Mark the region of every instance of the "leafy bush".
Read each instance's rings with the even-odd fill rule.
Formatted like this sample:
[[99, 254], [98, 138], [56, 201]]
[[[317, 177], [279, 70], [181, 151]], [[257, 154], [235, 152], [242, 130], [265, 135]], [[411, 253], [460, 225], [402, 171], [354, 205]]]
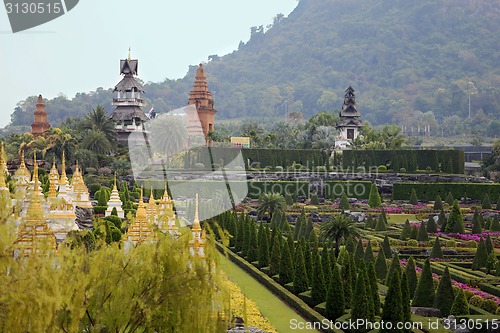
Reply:
[[484, 301], [482, 297], [477, 295], [473, 296], [469, 299], [469, 304], [470, 304], [477, 307], [481, 308], [483, 304]]
[[412, 247], [418, 247], [418, 241], [413, 239], [411, 239], [407, 241], [407, 246]]
[[111, 169], [107, 167], [103, 167], [98, 169], [98, 173], [101, 175], [109, 175], [113, 172], [112, 171]]
[[494, 300], [490, 299], [484, 299], [482, 304], [481, 304], [480, 308], [491, 313], [495, 314], [498, 308], [498, 306], [496, 302]]
[[378, 171], [382, 171], [383, 172], [387, 171], [387, 167], [384, 165], [379, 165], [378, 167]]
[[469, 248], [477, 248], [478, 245], [476, 241], [472, 240], [470, 240], [466, 242], [466, 247]]

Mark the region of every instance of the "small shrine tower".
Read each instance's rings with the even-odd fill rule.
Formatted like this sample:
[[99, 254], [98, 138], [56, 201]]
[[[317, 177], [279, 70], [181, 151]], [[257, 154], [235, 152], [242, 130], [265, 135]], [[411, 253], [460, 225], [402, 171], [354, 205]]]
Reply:
[[337, 123], [336, 128], [340, 131], [339, 140], [336, 141], [336, 146], [340, 146], [347, 145], [358, 137], [359, 133], [359, 129], [362, 125], [359, 112], [356, 105], [354, 90], [350, 85], [346, 91], [342, 108], [340, 112], [340, 117]]
[[36, 110], [34, 114], [34, 121], [31, 126], [32, 130], [32, 133], [35, 137], [43, 135], [44, 131], [48, 130], [51, 126], [50, 125], [47, 121], [47, 114], [45, 110], [45, 106], [42, 95], [39, 95], [38, 98], [36, 106]]
[[188, 119], [188, 135], [191, 137], [203, 134], [206, 140], [206, 144], [210, 146], [210, 142], [207, 138], [208, 133], [214, 130], [214, 120], [216, 111], [214, 108], [214, 101], [212, 97], [212, 94], [208, 89], [206, 72], [202, 64], [200, 64], [197, 70], [194, 85], [189, 97], [188, 105], [192, 105], [196, 108], [186, 108]]
[[116, 208], [117, 216], [122, 219], [126, 216], [124, 216], [124, 211], [122, 207], [122, 203], [119, 194], [117, 187], [116, 177], [116, 173], [114, 179], [114, 184], [110, 197], [109, 201], [107, 203], [107, 208], [105, 212], [105, 216], [109, 216], [112, 214], [113, 208]]
[[142, 131], [143, 125], [148, 119], [142, 110], [143, 102], [141, 95], [144, 91], [143, 86], [137, 81], [136, 77], [138, 73], [138, 60], [132, 60], [129, 53], [128, 59], [120, 60], [120, 74], [124, 76], [121, 81], [114, 88], [115, 97], [112, 104], [116, 107], [110, 117], [115, 123], [115, 129], [118, 135], [119, 141], [126, 141], [130, 133], [136, 131]]
[[206, 239], [205, 231], [201, 227], [199, 219], [198, 197], [198, 193], [196, 193], [195, 202], [195, 214], [194, 221], [193, 225], [191, 229], [192, 238], [189, 242], [189, 247], [191, 255], [195, 256], [199, 256], [201, 258], [205, 258], [205, 252], [204, 248]]

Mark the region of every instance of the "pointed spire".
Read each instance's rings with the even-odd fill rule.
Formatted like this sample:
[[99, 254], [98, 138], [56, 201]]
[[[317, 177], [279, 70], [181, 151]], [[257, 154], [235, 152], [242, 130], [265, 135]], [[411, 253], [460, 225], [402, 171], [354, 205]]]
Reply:
[[[6, 188], [5, 178], [5, 174], [6, 170], [4, 164], [3, 155], [3, 153], [1, 157], [0, 155], [1, 162], [0, 160], [0, 189], [2, 189]], [[2, 144], [2, 154], [3, 152], [3, 142]]]
[[139, 201], [139, 206], [143, 206], [143, 187], [141, 186], [140, 196]]
[[128, 59], [130, 62], [131, 58], [131, 49], [129, 45], [128, 54]]
[[34, 151], [34, 157], [33, 162], [34, 160], [33, 178], [35, 194], [39, 194], [38, 189], [38, 166], [36, 156], [36, 148]]
[[114, 178], [114, 182], [113, 191], [116, 190], [117, 190], [117, 182], [116, 177], [116, 173], [115, 171]]
[[196, 193], [195, 200], [195, 213], [193, 226], [192, 231], [194, 232], [198, 232], [202, 230], [201, 227], [199, 219], [199, 208], [198, 197], [198, 193]]
[[68, 181], [68, 179], [66, 173], [66, 168], [65, 153], [63, 149], [62, 156], [62, 166], [61, 175], [59, 183], [61, 185], [67, 185]]
[[57, 194], [56, 189], [59, 178], [58, 170], [57, 170], [55, 158], [54, 156], [53, 163], [53, 164], [49, 174], [49, 186], [48, 197], [51, 198], [56, 198]]
[[0, 162], [2, 165], [4, 169], [3, 170], [4, 174], [7, 170], [6, 161], [7, 160], [4, 147], [4, 142], [2, 142], [1, 145], [0, 158]]

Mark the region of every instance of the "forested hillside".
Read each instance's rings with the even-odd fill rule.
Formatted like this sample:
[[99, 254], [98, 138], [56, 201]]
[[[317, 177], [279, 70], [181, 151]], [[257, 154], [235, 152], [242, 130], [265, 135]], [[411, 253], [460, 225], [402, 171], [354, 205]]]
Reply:
[[[350, 84], [357, 90], [357, 99], [363, 118], [375, 125], [393, 122], [403, 126], [436, 126], [443, 123], [448, 130], [469, 114], [468, 99], [470, 95], [472, 117], [482, 126], [500, 126], [491, 120], [500, 117], [500, 0], [301, 0], [288, 18], [278, 14], [271, 25], [251, 28], [251, 38], [247, 43], [241, 42], [238, 50], [225, 56], [209, 55], [206, 67], [210, 89], [215, 92], [217, 119], [253, 117], [284, 117], [286, 113], [300, 112], [307, 118], [323, 110], [340, 109], [345, 88]], [[154, 103], [156, 112], [163, 112], [186, 104], [196, 68], [193, 63], [184, 79], [145, 84], [147, 103]], [[47, 105], [53, 124], [69, 116], [82, 115], [99, 103], [111, 111], [111, 90], [101, 89], [96, 92], [78, 95], [70, 101], [62, 97], [49, 101]], [[12, 125], [24, 125], [32, 123], [33, 97], [20, 104], [12, 116]]]

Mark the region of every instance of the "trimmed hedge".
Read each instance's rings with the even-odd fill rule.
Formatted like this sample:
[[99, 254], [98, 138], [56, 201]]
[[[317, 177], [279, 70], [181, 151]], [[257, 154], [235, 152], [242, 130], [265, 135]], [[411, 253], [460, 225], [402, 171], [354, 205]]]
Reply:
[[[267, 193], [276, 192], [284, 196], [287, 193], [293, 196], [300, 196], [309, 197], [309, 181], [254, 181], [250, 180], [246, 182], [242, 181], [231, 180], [227, 182], [233, 189], [243, 189], [242, 187], [248, 185], [248, 192], [247, 196], [251, 198], [258, 198], [263, 193]], [[168, 180], [169, 189], [173, 192], [175, 196], [187, 196], [191, 195], [197, 191], [201, 197], [212, 197], [215, 189], [220, 189], [226, 186], [225, 181], [207, 180], [188, 180], [184, 181], [178, 180]], [[146, 181], [144, 185], [145, 189], [154, 188], [154, 194], [158, 199], [164, 192], [164, 180], [153, 180], [151, 181]], [[149, 191], [143, 195], [149, 195]], [[177, 186], [183, 184], [185, 186]]]
[[305, 150], [297, 149], [239, 149], [220, 147], [212, 147], [210, 150], [212, 157], [209, 156], [209, 152], [205, 147], [204, 149], [198, 148], [189, 150], [184, 161], [185, 167], [194, 168], [196, 163], [201, 163], [206, 166], [212, 165], [211, 161], [223, 165], [229, 163], [237, 157], [241, 151], [243, 158], [246, 167], [256, 167], [255, 163], [259, 163], [261, 167], [292, 166], [293, 163], [297, 163], [307, 167], [312, 170], [316, 166], [325, 166], [329, 157], [327, 153], [320, 150], [309, 149]]
[[500, 184], [486, 183], [415, 183], [402, 182], [393, 184], [393, 200], [409, 200], [412, 189], [415, 189], [418, 199], [429, 200], [435, 200], [438, 194], [442, 197], [446, 197], [449, 191], [455, 198], [460, 198], [466, 193], [469, 198], [482, 200], [485, 194], [487, 194], [491, 197], [498, 197], [500, 194]]
[[345, 193], [348, 197], [362, 199], [368, 199], [372, 182], [368, 181], [326, 181], [324, 188], [324, 194], [325, 198], [337, 198], [341, 197]]
[[[313, 322], [317, 322], [319, 323], [328, 321], [326, 318], [311, 308], [301, 299], [276, 282], [271, 278], [243, 259], [229, 249], [223, 247], [220, 243], [216, 243], [217, 249], [223, 254], [227, 253], [229, 259], [266, 287], [267, 288], [285, 302], [307, 320]], [[340, 333], [340, 330], [332, 330], [329, 329], [320, 331], [325, 332], [336, 332]]]
[[414, 172], [418, 170], [425, 170], [429, 167], [434, 172], [438, 172], [458, 174], [464, 174], [464, 168], [465, 162], [464, 151], [458, 150], [347, 150], [343, 152], [343, 168], [351, 168], [365, 167], [367, 172], [378, 166], [383, 165], [397, 172], [403, 168], [408, 172]]

